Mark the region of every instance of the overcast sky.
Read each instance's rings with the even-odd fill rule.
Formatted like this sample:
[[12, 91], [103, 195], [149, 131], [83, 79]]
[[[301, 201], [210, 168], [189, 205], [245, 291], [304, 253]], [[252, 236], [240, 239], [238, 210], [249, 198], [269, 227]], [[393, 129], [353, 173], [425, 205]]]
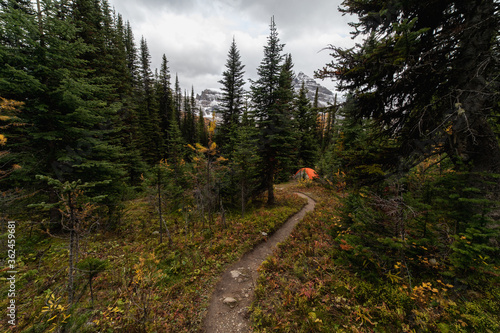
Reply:
[[[347, 24], [355, 19], [350, 16], [343, 16], [337, 10], [342, 0], [139, 0], [109, 0], [111, 6], [127, 20], [131, 23], [137, 46], [142, 36], [146, 38], [152, 58], [152, 70], [160, 67], [161, 58], [164, 53], [169, 62], [173, 86], [176, 72], [182, 87], [190, 92], [193, 85], [196, 94], [207, 88], [220, 88], [219, 82], [227, 60], [227, 56], [233, 36], [240, 52], [242, 62], [245, 66], [245, 80], [256, 78], [256, 70], [263, 57], [263, 48], [267, 41], [271, 16], [274, 16], [280, 40], [285, 45], [284, 52], [291, 53], [296, 74], [301, 71], [312, 77], [315, 70], [322, 68], [331, 58], [326, 50], [320, 51], [330, 44], [338, 46], [349, 47], [354, 44], [349, 33], [351, 29]], [[332, 81], [319, 82], [332, 90], [336, 87]]]

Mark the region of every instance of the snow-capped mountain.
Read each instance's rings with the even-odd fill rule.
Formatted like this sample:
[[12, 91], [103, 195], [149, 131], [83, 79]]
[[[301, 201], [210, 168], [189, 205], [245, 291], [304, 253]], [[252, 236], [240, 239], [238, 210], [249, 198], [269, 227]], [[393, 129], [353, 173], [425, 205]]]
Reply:
[[334, 102], [335, 96], [333, 92], [318, 83], [313, 79], [302, 72], [298, 72], [300, 73], [295, 77], [293, 81], [294, 87], [297, 93], [298, 93], [300, 89], [303, 81], [308, 92], [307, 95], [311, 102], [315, 102], [314, 101], [315, 94], [318, 89], [318, 107], [325, 107], [333, 104]]
[[[298, 93], [303, 81], [308, 91], [307, 95], [313, 103], [316, 91], [316, 88], [318, 91], [318, 107], [325, 107], [334, 103], [335, 96], [333, 92], [318, 83], [313, 79], [302, 72], [298, 72], [300, 73], [294, 78], [293, 83], [295, 91]], [[219, 100], [222, 98], [222, 89], [210, 88], [202, 91], [201, 94], [197, 94], [195, 98], [198, 106], [203, 110], [204, 117], [211, 118], [214, 112], [220, 104]]]
[[201, 95], [199, 94], [196, 95], [195, 99], [198, 107], [201, 107], [205, 118], [212, 118], [213, 113], [217, 108], [220, 104], [219, 100], [221, 99], [223, 93], [221, 89], [213, 88], [209, 88], [211, 89], [206, 89], [202, 91]]

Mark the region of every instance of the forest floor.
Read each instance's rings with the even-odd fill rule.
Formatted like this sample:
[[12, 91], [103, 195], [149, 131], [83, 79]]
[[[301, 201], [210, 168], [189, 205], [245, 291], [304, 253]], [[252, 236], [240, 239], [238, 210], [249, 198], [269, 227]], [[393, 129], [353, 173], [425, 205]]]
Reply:
[[[306, 205], [307, 200], [292, 193], [303, 189], [279, 185], [276, 189], [276, 205], [268, 208], [265, 196], [251, 201], [244, 218], [238, 210], [227, 211], [225, 223], [218, 215], [211, 224], [199, 219], [195, 210], [189, 212], [188, 232], [183, 216], [177, 213], [165, 214], [164, 218], [169, 225], [172, 241], [159, 242], [158, 220], [151, 197], [141, 196], [125, 201], [121, 223], [111, 230], [101, 228], [87, 232], [80, 240], [79, 262], [97, 261], [105, 263], [105, 269], [93, 278], [91, 291], [85, 270], [78, 270], [75, 279], [77, 301], [71, 307], [68, 303], [66, 290], [68, 257], [68, 241], [63, 231], [51, 237], [45, 229], [49, 228], [42, 223], [33, 224], [28, 218], [18, 217], [16, 227], [16, 267], [19, 272], [16, 281], [16, 288], [22, 296], [16, 301], [17, 325], [11, 332], [53, 332], [61, 329], [67, 332], [89, 333], [98, 331], [143, 332], [199, 332], [203, 330], [208, 310], [210, 296], [214, 294], [215, 285], [225, 270], [259, 244], [266, 244], [270, 242], [268, 235], [275, 235], [277, 230]], [[0, 283], [0, 307], [7, 308], [9, 283]], [[228, 270], [237, 270], [240, 279], [245, 279], [247, 271], [238, 269], [249, 265], [241, 265]], [[6, 316], [0, 319], [0, 331], [7, 327]], [[256, 265], [254, 271], [252, 281], [256, 281]], [[0, 276], [0, 280], [6, 280], [6, 276]]]
[[[289, 218], [287, 222], [264, 242], [258, 245], [253, 249], [248, 252], [237, 262], [229, 267], [222, 275], [211, 297], [206, 319], [205, 318], [204, 329], [206, 333], [229, 332], [251, 332], [248, 308], [251, 305], [258, 276], [258, 270], [260, 266], [273, 251], [277, 246], [277, 244], [287, 239], [296, 225], [303, 219], [307, 212], [314, 210], [315, 205], [315, 201], [308, 196], [301, 193], [296, 193], [300, 196], [307, 199], [308, 203], [297, 213]], [[278, 190], [285, 190], [285, 188], [278, 188]]]

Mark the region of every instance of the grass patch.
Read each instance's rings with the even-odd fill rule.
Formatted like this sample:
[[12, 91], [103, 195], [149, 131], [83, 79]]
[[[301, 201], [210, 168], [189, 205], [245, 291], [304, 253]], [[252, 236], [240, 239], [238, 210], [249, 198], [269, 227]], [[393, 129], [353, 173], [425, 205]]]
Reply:
[[[219, 219], [210, 224], [190, 221], [188, 233], [181, 216], [165, 216], [172, 234], [172, 244], [159, 244], [159, 237], [156, 232], [158, 223], [153, 209], [146, 199], [138, 199], [127, 202], [127, 209], [120, 228], [114, 232], [98, 230], [81, 240], [79, 262], [95, 258], [106, 262], [105, 269], [92, 279], [94, 302], [92, 306], [87, 272], [79, 272], [75, 279], [77, 303], [70, 307], [67, 303], [67, 295], [65, 288], [67, 278], [68, 248], [66, 240], [50, 237], [38, 228], [32, 229], [28, 222], [19, 222], [17, 231], [17, 262], [18, 278], [16, 286], [19, 295], [16, 299], [17, 321], [16, 332], [47, 332], [62, 329], [66, 332], [141, 332], [196, 332], [200, 330], [207, 307], [209, 297], [221, 272], [244, 253], [266, 238], [263, 233], [272, 234], [292, 215], [301, 209], [307, 201], [295, 195], [280, 193], [275, 206], [269, 208], [257, 202], [243, 219], [236, 213], [228, 215], [224, 226]], [[2, 283], [0, 289], [0, 307], [7, 308], [7, 283]]]
[[[444, 264], [431, 261], [432, 249], [418, 244], [410, 244], [405, 258], [412, 273], [411, 281], [404, 273], [406, 268], [403, 262], [394, 261], [394, 266], [381, 267], [381, 263], [389, 259], [377, 257], [371, 249], [360, 246], [355, 237], [370, 237], [374, 235], [355, 235], [343, 225], [342, 206], [344, 200], [316, 188], [316, 194], [322, 197], [314, 212], [308, 214], [302, 222], [298, 224], [291, 237], [278, 248], [274, 256], [268, 259], [261, 267], [252, 310], [252, 323], [255, 332], [495, 332], [500, 331], [500, 280], [498, 275], [491, 274], [482, 278], [480, 283], [473, 283], [474, 277], [467, 280], [449, 277], [448, 269]], [[399, 244], [387, 244], [387, 257], [400, 248]]]

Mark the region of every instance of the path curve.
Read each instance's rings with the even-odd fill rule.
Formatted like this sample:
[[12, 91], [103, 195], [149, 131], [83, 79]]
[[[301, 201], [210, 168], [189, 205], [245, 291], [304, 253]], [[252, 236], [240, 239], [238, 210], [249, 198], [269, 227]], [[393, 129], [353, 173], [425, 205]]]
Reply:
[[285, 224], [264, 242], [258, 245], [253, 249], [243, 255], [239, 261], [229, 267], [222, 275], [211, 297], [210, 302], [204, 324], [204, 332], [209, 333], [234, 333], [238, 332], [243, 333], [251, 332], [248, 308], [251, 304], [258, 275], [257, 269], [266, 258], [271, 255], [278, 243], [284, 241], [291, 233], [296, 224], [303, 219], [307, 212], [312, 211], [315, 206], [315, 201], [309, 197], [299, 192], [294, 192], [298, 195], [307, 199], [308, 203], [298, 212], [286, 221]]

